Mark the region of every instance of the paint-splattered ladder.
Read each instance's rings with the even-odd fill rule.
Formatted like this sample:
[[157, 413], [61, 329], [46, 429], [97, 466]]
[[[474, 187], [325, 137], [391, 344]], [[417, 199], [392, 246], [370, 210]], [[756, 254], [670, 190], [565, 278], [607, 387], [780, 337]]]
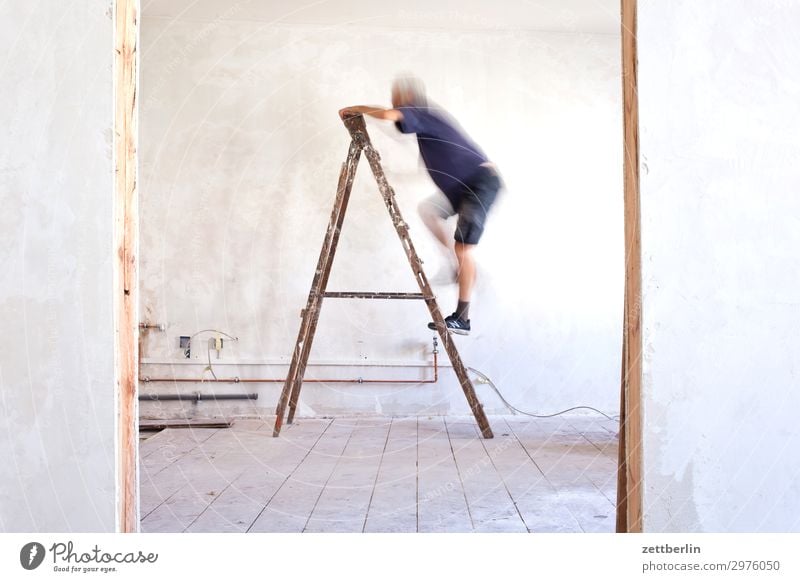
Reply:
[[[412, 299], [424, 300], [483, 436], [491, 439], [493, 435], [488, 420], [479, 401], [457, 349], [446, 327], [444, 320], [408, 232], [408, 228], [397, 205], [393, 189], [389, 186], [377, 152], [372, 146], [363, 116], [356, 115], [345, 118], [344, 123], [352, 138], [348, 154], [341, 171], [334, 205], [305, 309], [302, 312], [302, 320], [288, 375], [277, 406], [273, 436], [278, 437], [282, 427], [287, 404], [289, 408], [288, 423], [293, 422], [304, 375], [319, 317], [323, 298]], [[326, 292], [327, 285], [361, 152], [366, 156], [394, 226], [399, 236], [420, 289], [420, 293], [337, 292]]]

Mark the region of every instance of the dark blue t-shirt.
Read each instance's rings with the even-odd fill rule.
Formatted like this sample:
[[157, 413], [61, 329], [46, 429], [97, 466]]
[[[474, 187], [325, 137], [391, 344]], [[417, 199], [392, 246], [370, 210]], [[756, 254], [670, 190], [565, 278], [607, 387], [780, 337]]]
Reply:
[[480, 165], [488, 161], [481, 149], [451, 120], [441, 110], [437, 111], [429, 107], [404, 106], [397, 108], [403, 113], [403, 120], [396, 122], [396, 126], [402, 133], [416, 133], [421, 156], [435, 184], [447, 195], [451, 194], [476, 174]]

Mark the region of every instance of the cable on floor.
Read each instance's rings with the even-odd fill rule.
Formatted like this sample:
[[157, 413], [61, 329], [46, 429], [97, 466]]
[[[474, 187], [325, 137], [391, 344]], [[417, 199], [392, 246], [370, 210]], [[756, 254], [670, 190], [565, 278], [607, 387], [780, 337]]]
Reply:
[[520, 414], [536, 418], [550, 418], [565, 414], [574, 410], [585, 409], [593, 411], [612, 421], [619, 421], [619, 416], [611, 416], [593, 407], [586, 405], [579, 405], [557, 412], [550, 414], [535, 414], [521, 410], [515, 407], [508, 402], [490, 378], [485, 374], [471, 367], [467, 367], [467, 369], [482, 378], [494, 391], [505, 405], [508, 408]]

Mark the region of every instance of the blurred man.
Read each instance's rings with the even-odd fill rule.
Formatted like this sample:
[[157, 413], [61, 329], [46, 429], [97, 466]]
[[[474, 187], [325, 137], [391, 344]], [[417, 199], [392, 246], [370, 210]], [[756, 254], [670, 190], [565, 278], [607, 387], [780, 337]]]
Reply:
[[[488, 211], [496, 199], [501, 183], [497, 170], [483, 152], [441, 108], [430, 106], [421, 82], [413, 78], [399, 78], [392, 84], [392, 109], [370, 106], [354, 106], [341, 109], [339, 113], [342, 118], [352, 114], [365, 114], [378, 119], [393, 121], [400, 132], [416, 134], [421, 157], [433, 181], [441, 191], [421, 203], [419, 209], [422, 220], [446, 251], [452, 278], [458, 281], [459, 297], [456, 310], [445, 319], [448, 329], [455, 333], [466, 335], [471, 331], [469, 305], [476, 276], [476, 269], [473, 252], [483, 233]], [[446, 220], [456, 214], [458, 218], [454, 238], [446, 231]], [[457, 268], [451, 259], [456, 256]], [[435, 330], [432, 321], [427, 327]]]

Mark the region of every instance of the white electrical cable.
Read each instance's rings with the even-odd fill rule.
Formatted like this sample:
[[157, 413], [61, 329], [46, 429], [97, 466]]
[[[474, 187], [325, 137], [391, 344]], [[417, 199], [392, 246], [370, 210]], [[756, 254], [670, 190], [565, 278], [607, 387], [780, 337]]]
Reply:
[[[200, 334], [208, 332], [212, 332], [218, 334], [223, 335], [230, 339], [237, 342], [239, 338], [222, 331], [214, 329], [205, 329], [197, 332], [192, 335], [189, 339], [187, 343], [187, 349], [191, 349], [191, 343], [192, 339]], [[210, 345], [207, 345], [207, 355], [208, 365], [206, 368], [211, 374], [215, 381], [217, 377], [215, 373], [211, 362], [210, 351]]]
[[225, 336], [230, 339], [237, 342], [239, 338], [231, 335], [225, 332], [219, 330], [213, 329], [205, 329], [197, 332], [190, 336], [188, 343], [191, 344], [191, 340], [198, 335], [202, 333], [211, 332], [217, 333]]
[[595, 412], [614, 422], [619, 420], [619, 416], [613, 417], [593, 407], [585, 405], [576, 406], [554, 413], [545, 415], [541, 414], [535, 414], [523, 411], [515, 407], [509, 403], [489, 377], [485, 374], [471, 367], [467, 367], [468, 370], [481, 377], [495, 392], [504, 404], [510, 409], [521, 414], [537, 418], [549, 418], [561, 415], [574, 410], [583, 409], [587, 409]]
[[215, 381], [219, 380], [218, 379], [213, 369], [212, 362], [211, 364], [210, 349], [210, 342], [207, 346], [207, 357], [208, 365], [206, 368], [211, 374]]

